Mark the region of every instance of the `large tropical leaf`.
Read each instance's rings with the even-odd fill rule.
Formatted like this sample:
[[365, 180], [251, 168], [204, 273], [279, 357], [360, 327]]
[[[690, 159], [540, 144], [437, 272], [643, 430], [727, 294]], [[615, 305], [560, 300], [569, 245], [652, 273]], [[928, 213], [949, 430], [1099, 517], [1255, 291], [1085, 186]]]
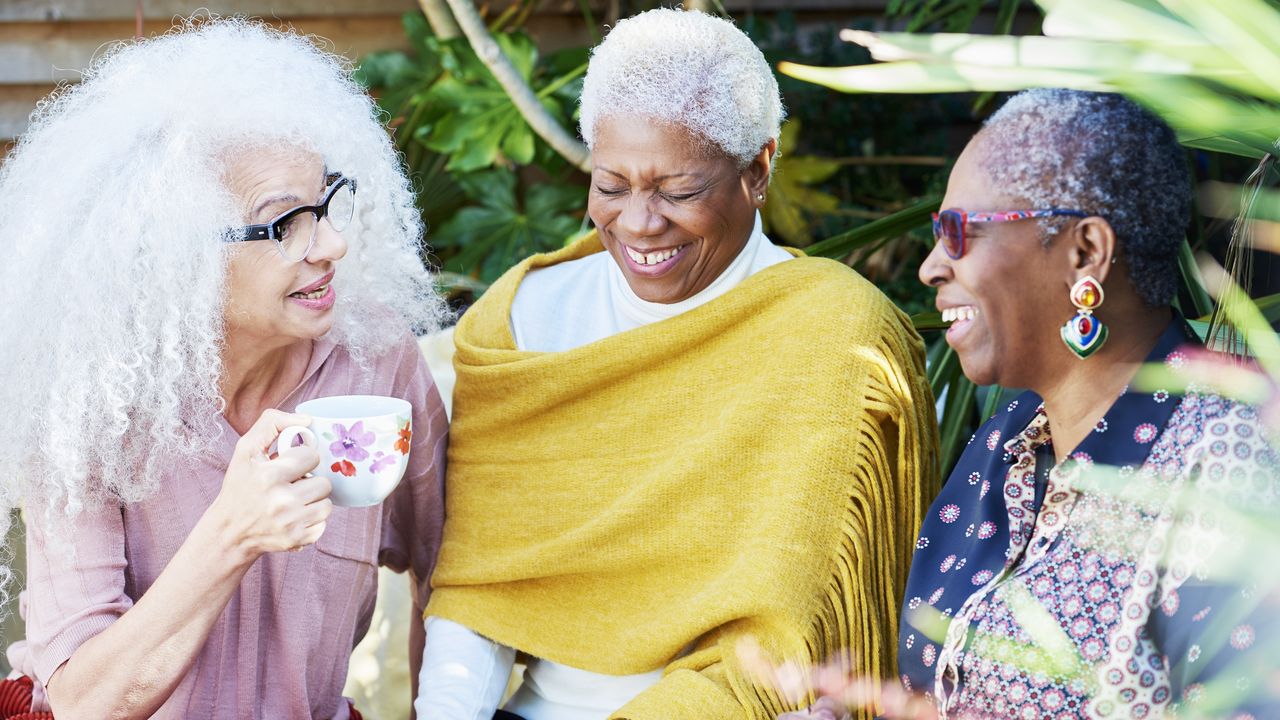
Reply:
[[805, 249], [808, 255], [835, 258], [843, 258], [853, 251], [870, 244], [900, 236], [928, 222], [932, 212], [936, 211], [941, 201], [939, 196], [930, 196], [892, 214], [814, 244]]
[[458, 179], [468, 196], [478, 204], [462, 209], [438, 229], [434, 243], [437, 248], [456, 250], [443, 264], [446, 271], [472, 274], [484, 283], [492, 282], [510, 267], [511, 260], [559, 247], [578, 230], [581, 221], [573, 214], [580, 209], [584, 199], [579, 188], [537, 183], [525, 191], [523, 202], [517, 196], [517, 183], [515, 174], [498, 170], [488, 170], [462, 176]]
[[767, 232], [780, 236], [790, 244], [797, 247], [807, 247], [812, 241], [810, 218], [831, 213], [839, 207], [840, 199], [810, 186], [826, 181], [839, 170], [840, 165], [832, 160], [815, 156], [791, 154], [800, 130], [800, 121], [792, 118], [783, 125], [779, 139], [780, 148], [766, 204], [761, 211]]
[[984, 36], [960, 34], [923, 35], [846, 31], [842, 37], [867, 47], [882, 64], [832, 68], [782, 63], [782, 73], [847, 92], [914, 93], [981, 91], [1013, 91], [1033, 87], [1058, 87], [1126, 93], [1165, 117], [1189, 146], [1258, 157], [1272, 150], [1280, 121], [1280, 78], [1273, 69], [1280, 65], [1280, 14], [1265, 0], [1213, 3], [1196, 0], [1038, 0], [1045, 13], [1045, 37]]

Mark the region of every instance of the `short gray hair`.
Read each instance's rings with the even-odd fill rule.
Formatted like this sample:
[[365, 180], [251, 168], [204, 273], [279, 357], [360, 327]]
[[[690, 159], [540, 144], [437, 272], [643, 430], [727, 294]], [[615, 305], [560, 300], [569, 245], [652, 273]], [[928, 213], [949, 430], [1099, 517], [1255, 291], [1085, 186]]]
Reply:
[[776, 79], [759, 48], [744, 33], [727, 20], [696, 11], [653, 9], [621, 21], [592, 53], [581, 96], [580, 128], [587, 145], [593, 147], [599, 120], [612, 115], [638, 115], [682, 126], [717, 147], [745, 168], [771, 139], [776, 141], [785, 115]]
[[1024, 199], [1034, 206], [1079, 209], [1107, 220], [1115, 231], [1133, 288], [1151, 306], [1168, 305], [1177, 291], [1177, 254], [1190, 220], [1191, 188], [1185, 156], [1173, 130], [1162, 120], [1122, 95], [1062, 89], [1035, 89], [1017, 94], [987, 120], [981, 133], [986, 151], [982, 166], [1003, 193]]

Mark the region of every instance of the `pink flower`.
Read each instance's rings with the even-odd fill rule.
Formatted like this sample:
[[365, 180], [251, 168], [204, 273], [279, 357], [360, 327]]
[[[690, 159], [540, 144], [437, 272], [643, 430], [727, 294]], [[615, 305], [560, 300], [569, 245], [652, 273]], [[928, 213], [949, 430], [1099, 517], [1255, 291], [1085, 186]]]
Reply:
[[384, 454], [380, 451], [375, 454], [374, 462], [370, 466], [370, 471], [375, 474], [379, 473], [396, 464], [396, 456]]
[[336, 458], [344, 458], [356, 462], [366, 460], [369, 456], [369, 452], [365, 449], [375, 442], [376, 437], [373, 432], [365, 431], [363, 427], [363, 421], [358, 421], [349, 428], [337, 423], [333, 424], [333, 430], [338, 438], [330, 446], [330, 453]]

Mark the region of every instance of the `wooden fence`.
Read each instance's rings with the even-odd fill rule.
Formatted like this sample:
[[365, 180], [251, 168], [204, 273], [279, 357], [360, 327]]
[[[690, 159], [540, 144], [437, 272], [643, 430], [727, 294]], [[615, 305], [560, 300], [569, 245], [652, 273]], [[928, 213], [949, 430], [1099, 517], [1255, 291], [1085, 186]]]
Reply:
[[[135, 0], [0, 0], [0, 147], [26, 129], [28, 117], [38, 100], [50, 93], [58, 82], [74, 82], [95, 56], [114, 43], [135, 36]], [[418, 9], [417, 0], [143, 0], [143, 34], [148, 36], [168, 30], [175, 18], [187, 16], [202, 8], [219, 15], [243, 14], [326, 39], [328, 48], [354, 59], [371, 50], [405, 47], [400, 16]], [[853, 17], [882, 13], [887, 0], [729, 0], [723, 4], [733, 13], [793, 10], [814, 22], [844, 23]], [[590, 43], [592, 35], [583, 18], [577, 0], [542, 0], [526, 26], [544, 50]], [[643, 0], [590, 0], [596, 19], [602, 22], [638, 6], [652, 4]], [[485, 5], [497, 12], [515, 0], [492, 0]]]

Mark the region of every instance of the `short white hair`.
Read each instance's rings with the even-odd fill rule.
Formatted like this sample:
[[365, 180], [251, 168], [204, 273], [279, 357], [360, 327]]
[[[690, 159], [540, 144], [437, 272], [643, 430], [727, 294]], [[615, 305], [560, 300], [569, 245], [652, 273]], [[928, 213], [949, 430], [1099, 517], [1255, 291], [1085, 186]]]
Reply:
[[612, 115], [638, 115], [684, 127], [717, 147], [745, 168], [771, 139], [776, 141], [785, 115], [776, 78], [758, 47], [730, 21], [697, 11], [653, 9], [621, 21], [592, 53], [581, 96], [580, 131], [589, 147], [593, 147], [599, 121]]
[[294, 147], [320, 155], [328, 168], [358, 179], [357, 214], [344, 234], [350, 247], [334, 282], [339, 298], [330, 337], [366, 361], [386, 350], [408, 331], [437, 328], [447, 311], [422, 260], [422, 221], [398, 155], [371, 98], [352, 80], [350, 62], [317, 48], [309, 39], [239, 18], [187, 20], [162, 37], [116, 46], [91, 65], [80, 85], [65, 87], [39, 105], [28, 130], [0, 169], [0, 332], [1, 412], [5, 418], [5, 477], [0, 482], [0, 524], [24, 492], [52, 515], [71, 516], [89, 503], [142, 500], [155, 486], [164, 469], [211, 449], [219, 435], [221, 357], [228, 248], [225, 231], [245, 223], [244, 209], [225, 184], [228, 159], [265, 147]]

